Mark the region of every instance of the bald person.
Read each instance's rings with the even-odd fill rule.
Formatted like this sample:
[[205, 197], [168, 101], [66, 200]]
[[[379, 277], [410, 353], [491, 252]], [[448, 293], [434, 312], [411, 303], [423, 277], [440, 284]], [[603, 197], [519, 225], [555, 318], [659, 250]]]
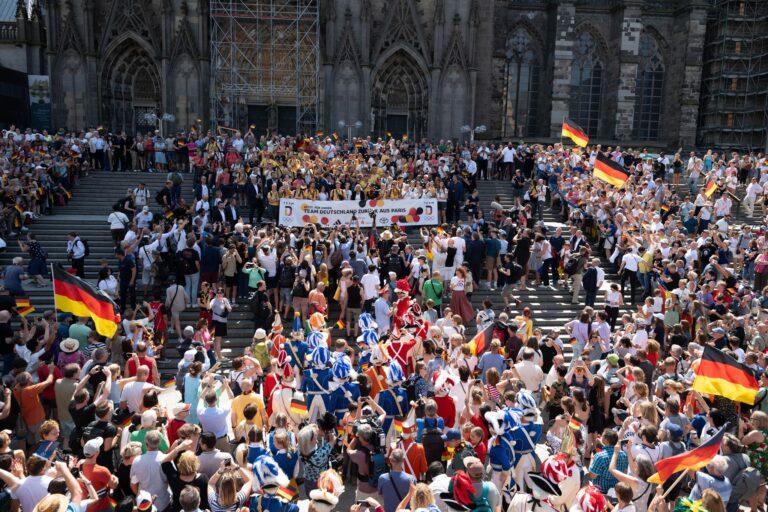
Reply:
[[150, 367], [141, 364], [138, 368], [135, 381], [128, 383], [123, 389], [120, 399], [120, 403], [121, 409], [126, 409], [133, 413], [140, 412], [144, 395], [153, 388], [159, 392], [163, 389], [147, 382], [150, 375]]

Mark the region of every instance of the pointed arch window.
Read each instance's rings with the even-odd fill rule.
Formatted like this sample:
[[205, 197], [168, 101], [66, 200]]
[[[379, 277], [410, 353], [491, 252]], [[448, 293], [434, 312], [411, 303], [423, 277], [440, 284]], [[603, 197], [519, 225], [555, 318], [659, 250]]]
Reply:
[[640, 61], [637, 72], [635, 105], [634, 112], [634, 123], [633, 130], [635, 138], [642, 140], [657, 140], [660, 136], [662, 97], [665, 72], [663, 58], [656, 39], [649, 34], [643, 33], [641, 37], [639, 51]]
[[538, 134], [538, 104], [540, 69], [530, 34], [524, 28], [518, 28], [508, 38], [506, 48], [506, 89], [504, 111], [504, 135], [512, 137], [534, 136]]
[[588, 32], [582, 32], [574, 42], [574, 56], [571, 75], [571, 84], [569, 108], [569, 117], [586, 131], [589, 136], [596, 136], [599, 132], [600, 107], [602, 95], [602, 85], [604, 74], [604, 65], [598, 50], [598, 46], [594, 36]]

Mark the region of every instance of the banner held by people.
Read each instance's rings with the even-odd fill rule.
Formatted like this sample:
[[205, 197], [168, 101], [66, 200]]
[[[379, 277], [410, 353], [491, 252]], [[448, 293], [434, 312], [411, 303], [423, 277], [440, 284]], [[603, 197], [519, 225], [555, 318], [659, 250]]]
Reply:
[[437, 200], [433, 199], [401, 200], [393, 200], [373, 199], [362, 202], [356, 201], [319, 201], [285, 198], [280, 200], [279, 224], [285, 226], [300, 227], [310, 224], [319, 224], [324, 227], [332, 227], [340, 225], [355, 225], [359, 223], [360, 227], [373, 227], [375, 216], [375, 224], [380, 227], [386, 227], [397, 224], [405, 226], [434, 225], [438, 224], [438, 215]]

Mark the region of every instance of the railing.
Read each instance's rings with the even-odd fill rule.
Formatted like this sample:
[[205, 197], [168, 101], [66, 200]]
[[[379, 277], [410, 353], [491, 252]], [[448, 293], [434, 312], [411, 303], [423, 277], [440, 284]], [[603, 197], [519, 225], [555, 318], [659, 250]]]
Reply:
[[18, 29], [16, 21], [12, 21], [8, 22], [0, 22], [0, 42], [16, 42], [18, 34]]

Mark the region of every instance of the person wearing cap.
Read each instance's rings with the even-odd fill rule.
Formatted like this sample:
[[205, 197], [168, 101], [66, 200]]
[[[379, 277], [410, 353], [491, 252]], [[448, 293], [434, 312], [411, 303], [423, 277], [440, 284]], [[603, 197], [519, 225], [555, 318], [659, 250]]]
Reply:
[[178, 430], [183, 426], [187, 424], [185, 420], [189, 417], [191, 404], [177, 403], [171, 408], [172, 419], [167, 423], [166, 432], [169, 444], [173, 446], [178, 438]]
[[80, 468], [83, 475], [90, 481], [100, 498], [89, 506], [89, 510], [100, 511], [110, 509], [108, 492], [116, 488], [118, 484], [118, 478], [107, 468], [96, 463], [104, 442], [103, 438], [96, 437], [86, 442], [83, 448], [83, 454], [84, 460]]

